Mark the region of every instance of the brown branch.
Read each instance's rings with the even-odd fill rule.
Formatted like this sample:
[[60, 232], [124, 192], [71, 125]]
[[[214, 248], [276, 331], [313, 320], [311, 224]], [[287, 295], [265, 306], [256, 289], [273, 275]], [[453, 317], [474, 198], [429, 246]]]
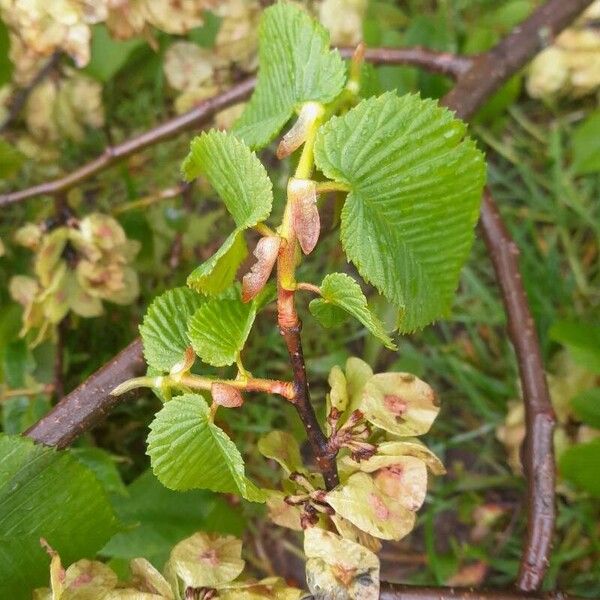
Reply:
[[519, 250], [506, 228], [489, 190], [485, 190], [480, 223], [484, 239], [494, 267], [508, 319], [508, 331], [517, 356], [526, 414], [526, 437], [522, 455], [523, 468], [528, 482], [528, 530], [518, 578], [518, 585], [521, 590], [530, 591], [538, 589], [543, 579], [550, 551], [555, 518], [555, 466], [553, 452], [553, 434], [555, 418], [546, 381], [538, 338], [523, 285], [518, 262]]
[[[108, 168], [120, 160], [138, 152], [149, 146], [162, 142], [192, 128], [202, 126], [221, 110], [246, 99], [254, 88], [256, 78], [249, 78], [228, 90], [201, 103], [190, 111], [166, 122], [118, 145], [106, 148], [102, 155], [61, 178], [18, 191], [0, 194], [0, 207], [42, 195], [50, 195], [65, 191]], [[456, 78], [472, 64], [474, 58], [457, 56], [449, 53], [433, 51], [418, 47], [397, 49], [387, 48], [374, 48], [366, 50], [365, 59], [376, 64], [400, 64], [416, 66], [435, 72]], [[340, 52], [345, 56], [351, 57], [352, 50], [343, 47]]]
[[13, 97], [8, 109], [8, 113], [4, 120], [0, 123], [0, 133], [4, 132], [19, 114], [25, 105], [32, 91], [55, 69], [59, 62], [61, 57], [61, 52], [55, 52], [47, 61], [29, 83], [24, 87], [17, 91]]
[[441, 587], [418, 587], [398, 584], [382, 583], [380, 595], [380, 600], [576, 600], [575, 598], [562, 592], [553, 592], [530, 594], [513, 590], [481, 589]]
[[463, 119], [468, 119], [511, 77], [516, 73], [537, 53], [552, 42], [553, 37], [568, 25], [590, 4], [593, 0], [549, 0], [535, 11], [529, 18], [519, 25], [497, 45], [489, 51], [476, 57], [471, 68], [464, 72], [454, 87], [444, 98], [444, 103]]
[[58, 179], [21, 190], [0, 195], [0, 207], [42, 195], [52, 195], [67, 190], [113, 165], [119, 161], [148, 147], [205, 124], [218, 112], [247, 98], [253, 90], [255, 83], [255, 78], [248, 78], [230, 89], [203, 102], [193, 109], [137, 136], [115, 146], [107, 147], [100, 156], [63, 177]]
[[[447, 52], [439, 52], [421, 47], [389, 48], [366, 48], [364, 58], [367, 62], [377, 65], [401, 65], [419, 67], [425, 70], [451, 77], [456, 80], [464, 73], [470, 69], [476, 57], [458, 55]], [[350, 59], [354, 52], [354, 48], [340, 48], [340, 52], [343, 57]]]
[[105, 418], [115, 404], [119, 403], [122, 398], [111, 396], [110, 392], [119, 384], [142, 373], [145, 368], [142, 352], [141, 340], [137, 338], [105, 365], [92, 375], [78, 387], [62, 399], [51, 411], [25, 432], [29, 437], [38, 442], [63, 448], [69, 445], [80, 435]]

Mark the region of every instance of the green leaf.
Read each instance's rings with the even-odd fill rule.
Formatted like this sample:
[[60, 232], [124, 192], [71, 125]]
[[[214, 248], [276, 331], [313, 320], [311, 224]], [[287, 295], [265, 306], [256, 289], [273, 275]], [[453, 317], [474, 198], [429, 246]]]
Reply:
[[325, 103], [332, 101], [342, 90], [345, 83], [345, 67], [337, 50], [329, 50], [329, 34], [322, 26], [310, 18], [306, 12], [290, 3], [281, 2], [264, 11], [259, 30], [259, 69], [256, 89], [244, 112], [234, 127], [234, 132], [252, 148], [262, 148], [272, 141], [292, 115], [304, 103], [310, 101]]
[[572, 139], [573, 159], [573, 170], [577, 175], [593, 173], [600, 171], [600, 111], [595, 111], [589, 115], [586, 119], [575, 128]]
[[389, 349], [395, 350], [396, 346], [386, 332], [382, 323], [378, 317], [372, 313], [368, 306], [367, 300], [357, 282], [347, 275], [339, 273], [333, 273], [325, 277], [321, 285], [322, 298], [311, 301], [309, 308], [311, 312], [323, 326], [330, 327], [334, 324], [330, 321], [328, 309], [333, 305], [339, 307], [357, 319], [376, 337]]
[[598, 466], [600, 463], [600, 437], [589, 442], [575, 445], [565, 451], [561, 456], [559, 460], [559, 465], [560, 471], [563, 477], [590, 494], [594, 497], [600, 498], [600, 479], [598, 476]]
[[80, 447], [70, 449], [71, 454], [82, 464], [91, 470], [109, 495], [116, 495], [123, 496], [127, 495], [126, 487], [122, 480], [116, 465], [116, 461], [107, 451], [97, 447]]
[[188, 285], [200, 291], [212, 294], [217, 294], [231, 284], [239, 266], [246, 256], [247, 251], [242, 231], [268, 218], [272, 207], [272, 185], [264, 167], [254, 153], [242, 142], [231, 134], [214, 130], [194, 138], [191, 144], [190, 152], [182, 164], [183, 177], [189, 181], [201, 175], [205, 177], [223, 201], [234, 220], [236, 228], [217, 253], [192, 273], [188, 279]]
[[149, 469], [127, 487], [127, 496], [120, 496], [112, 500], [120, 520], [129, 525], [127, 529], [114, 535], [101, 551], [101, 555], [123, 559], [132, 559], [143, 555], [158, 568], [162, 568], [172, 548], [177, 542], [199, 530], [229, 534], [241, 535], [245, 528], [245, 522], [238, 509], [232, 506], [223, 498], [207, 490], [172, 491], [163, 486]]
[[2, 405], [2, 429], [4, 433], [11, 434], [18, 434], [25, 431], [45, 415], [50, 410], [51, 406], [49, 397], [45, 395], [37, 396], [17, 396], [3, 400]]
[[399, 500], [392, 498], [377, 488], [372, 477], [364, 473], [355, 473], [349, 477], [347, 481], [326, 494], [326, 500], [338, 514], [345, 518], [360, 529], [380, 539], [399, 540], [409, 533], [414, 526], [415, 518], [415, 513], [405, 508]]
[[203, 15], [203, 25], [190, 30], [187, 35], [187, 38], [201, 47], [208, 48], [213, 48], [223, 19], [209, 11], [205, 11]]
[[148, 364], [161, 372], [168, 371], [183, 359], [185, 351], [191, 344], [187, 333], [188, 319], [207, 301], [204, 297], [188, 288], [180, 287], [168, 291], [154, 299], [147, 311], [142, 324], [139, 328], [143, 343], [144, 355]]
[[10, 44], [8, 30], [5, 24], [0, 19], [0, 87], [10, 82], [13, 69], [12, 61], [11, 63], [9, 56]]
[[241, 141], [233, 135], [225, 132], [213, 130], [192, 139], [190, 152], [182, 164], [182, 172], [186, 180], [190, 181], [201, 175], [205, 177], [221, 198], [232, 216], [238, 228], [248, 228], [267, 218], [272, 209], [272, 185], [265, 168], [255, 154]]
[[382, 373], [373, 376], [365, 385], [359, 409], [364, 413], [367, 420], [378, 427], [398, 436], [412, 436], [424, 434], [429, 430], [439, 411], [439, 403], [434, 392], [430, 386], [413, 375], [405, 373]]
[[348, 394], [346, 377], [342, 369], [336, 365], [331, 370], [328, 377], [328, 383], [330, 387], [330, 392], [328, 396], [329, 405], [334, 408], [342, 412], [347, 408], [349, 399]]
[[128, 61], [134, 51], [139, 48], [144, 46], [145, 42], [141, 38], [126, 40], [115, 40], [109, 34], [106, 26], [102, 24], [98, 24], [92, 28], [91, 51], [91, 57], [89, 62], [85, 67], [84, 72], [104, 83], [110, 81], [121, 69]]
[[248, 254], [247, 247], [242, 230], [237, 229], [229, 235], [216, 253], [209, 259], [197, 267], [190, 275], [187, 280], [187, 285], [198, 291], [215, 296], [233, 283], [238, 269]]
[[295, 471], [303, 471], [303, 464], [298, 443], [292, 435], [284, 431], [274, 430], [259, 439], [258, 444], [258, 449], [262, 455], [279, 463], [287, 475]]
[[38, 535], [7, 538], [0, 536], [0, 597], [15, 600], [30, 600], [32, 596], [32, 591], [35, 587], [48, 584], [48, 573], [49, 557], [40, 544]]
[[70, 563], [82, 556], [93, 555], [121, 527], [108, 501], [106, 493], [92, 472], [80, 463], [67, 452], [34, 444], [31, 440], [18, 436], [9, 436], [2, 434], [0, 438], [0, 529], [1, 533], [0, 548], [10, 548], [10, 561], [0, 557], [0, 597], [18, 600], [31, 597], [31, 589], [46, 582], [49, 559], [39, 546], [39, 537], [43, 537]]
[[326, 176], [351, 187], [341, 215], [341, 240], [347, 254], [365, 280], [372, 283], [392, 302], [400, 308], [399, 328], [406, 333], [424, 326], [449, 312], [461, 268], [469, 253], [474, 238], [473, 229], [478, 217], [480, 201], [485, 178], [485, 161], [472, 140], [465, 136], [466, 126], [431, 100], [423, 100], [415, 95], [398, 96], [390, 92], [378, 97], [365, 100], [341, 117], [334, 117], [318, 130], [315, 148], [315, 162]]
[[362, 600], [378, 600], [380, 584], [380, 565], [378, 557], [368, 549], [361, 545], [315, 526], [305, 531], [304, 546], [304, 551], [307, 558], [306, 569], [306, 575], [308, 588], [315, 598], [354, 598]]
[[570, 321], [559, 321], [552, 326], [549, 333], [551, 338], [565, 346], [568, 350], [575, 362], [595, 373], [600, 374], [600, 325], [589, 323]]
[[574, 397], [571, 401], [571, 406], [576, 416], [583, 422], [597, 429], [600, 429], [600, 387], [596, 387], [582, 392]]
[[150, 427], [151, 431], [148, 438], [148, 451], [154, 473], [165, 486], [173, 490], [187, 490], [197, 488], [207, 489], [218, 492], [236, 493], [251, 501], [264, 502], [266, 495], [245, 477], [243, 459], [231, 439], [217, 426], [212, 422], [209, 408], [203, 397], [197, 394], [185, 394], [176, 397], [165, 405], [156, 416]]
[[188, 336], [195, 351], [204, 362], [217, 367], [230, 365], [236, 361], [239, 353], [244, 346], [256, 316], [256, 307], [255, 302], [243, 303], [238, 292], [234, 298], [225, 298], [219, 297], [211, 298], [197, 310], [189, 320], [188, 325]]
[[23, 154], [2, 138], [0, 138], [0, 180], [12, 177], [20, 168], [25, 158]]

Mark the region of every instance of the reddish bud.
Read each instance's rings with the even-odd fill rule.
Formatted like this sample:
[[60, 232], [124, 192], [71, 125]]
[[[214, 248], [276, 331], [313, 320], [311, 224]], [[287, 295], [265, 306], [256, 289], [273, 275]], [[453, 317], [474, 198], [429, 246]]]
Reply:
[[211, 387], [211, 392], [214, 402], [219, 405], [228, 408], [236, 408], [241, 406], [244, 401], [240, 391], [236, 388], [226, 384], [220, 383], [213, 383]]
[[291, 128], [283, 137], [277, 149], [277, 157], [281, 159], [288, 156], [303, 144], [306, 140], [309, 132], [314, 125], [316, 120], [321, 117], [324, 111], [323, 107], [319, 104], [314, 102], [307, 102], [302, 107], [297, 120]]
[[250, 271], [244, 275], [242, 282], [242, 298], [243, 302], [247, 302], [253, 299], [264, 287], [271, 273], [277, 258], [281, 240], [276, 236], [268, 236], [260, 239], [255, 248], [253, 254], [257, 260], [252, 266]]
[[297, 237], [304, 254], [309, 254], [315, 247], [319, 237], [320, 231], [320, 219], [317, 204], [317, 200], [316, 185], [314, 181], [310, 180], [291, 178], [288, 187], [288, 196], [291, 202], [292, 212], [292, 224]]

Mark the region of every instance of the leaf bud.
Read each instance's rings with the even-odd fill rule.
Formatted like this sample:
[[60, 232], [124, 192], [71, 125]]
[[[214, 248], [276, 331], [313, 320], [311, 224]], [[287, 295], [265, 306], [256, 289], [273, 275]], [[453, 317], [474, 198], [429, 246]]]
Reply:
[[317, 195], [315, 182], [311, 180], [291, 178], [289, 182], [288, 187], [288, 197], [291, 203], [292, 224], [297, 237], [304, 254], [309, 254], [315, 247], [319, 237], [320, 231], [320, 219], [317, 204]]

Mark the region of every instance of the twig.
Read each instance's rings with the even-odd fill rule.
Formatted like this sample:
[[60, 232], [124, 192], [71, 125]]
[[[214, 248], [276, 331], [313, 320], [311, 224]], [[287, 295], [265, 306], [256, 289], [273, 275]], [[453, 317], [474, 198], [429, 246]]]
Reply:
[[42, 195], [52, 195], [67, 190], [113, 165], [120, 160], [138, 152], [145, 148], [169, 139], [181, 133], [203, 125], [209, 121], [215, 114], [228, 107], [244, 100], [251, 94], [255, 84], [255, 78], [249, 78], [234, 86], [225, 92], [206, 100], [190, 111], [179, 116], [122, 143], [105, 149], [102, 155], [61, 178], [18, 191], [0, 195], [0, 207]]
[[519, 250], [506, 228], [494, 203], [490, 191], [485, 190], [480, 225], [494, 268], [508, 318], [508, 331], [517, 356], [525, 406], [527, 434], [522, 456], [524, 471], [528, 481], [528, 530], [519, 573], [518, 583], [520, 590], [533, 591], [539, 587], [547, 566], [547, 560], [550, 550], [555, 517], [554, 495], [555, 473], [553, 450], [553, 434], [555, 418], [547, 386], [537, 334], [523, 285], [518, 262]]
[[593, 0], [550, 0], [541, 6], [527, 19], [489, 51], [476, 57], [471, 68], [463, 73], [452, 90], [445, 97], [443, 102], [454, 111], [462, 119], [470, 119], [484, 103], [511, 77], [516, 73], [536, 54], [545, 47], [551, 44], [554, 37], [570, 24]]
[[188, 188], [188, 184], [181, 183], [175, 186], [163, 189], [157, 192], [149, 194], [141, 198], [121, 204], [115, 205], [111, 211], [113, 215], [118, 215], [123, 213], [148, 207], [164, 200], [167, 200], [175, 198], [183, 194]]
[[[526, 411], [526, 438], [523, 459], [528, 488], [528, 525], [517, 583], [519, 589], [529, 592], [539, 589], [548, 565], [555, 519], [554, 464], [552, 438], [554, 418], [546, 383], [537, 336], [519, 273], [517, 246], [504, 226], [490, 193], [485, 193], [480, 221], [484, 236], [498, 279], [509, 323], [509, 334], [517, 355]], [[459, 118], [468, 119], [518, 70], [588, 6], [593, 0], [549, 0], [491, 50], [477, 58], [472, 67], [457, 82], [454, 88], [443, 98], [442, 103], [454, 111]]]
[[184, 386], [194, 390], [200, 390], [211, 391], [215, 385], [225, 386], [241, 391], [267, 393], [281, 396], [290, 401], [294, 401], [295, 394], [292, 382], [257, 378], [238, 379], [232, 380], [211, 378], [188, 373], [184, 374], [160, 376], [143, 376], [130, 379], [117, 386], [112, 390], [111, 394], [117, 396], [141, 387], [171, 387]]
[[55, 52], [33, 78], [29, 84], [16, 92], [9, 107], [7, 116], [0, 124], [0, 133], [4, 132], [12, 122], [19, 114], [25, 105], [31, 93], [55, 68], [58, 64], [61, 57], [61, 52]]
[[[364, 60], [375, 65], [402, 65], [419, 67], [431, 72], [449, 76], [456, 80], [464, 73], [470, 69], [476, 57], [472, 56], [462, 56], [447, 52], [440, 52], [420, 47], [408, 47], [404, 48], [365, 48]], [[340, 48], [341, 55], [345, 58], [352, 58], [354, 48]]]
[[115, 386], [141, 373], [145, 368], [142, 352], [141, 340], [137, 338], [110, 361], [59, 402], [51, 411], [24, 433], [38, 442], [63, 448], [69, 445], [80, 435], [105, 418], [115, 404], [122, 400], [109, 394]]
[[578, 600], [562, 592], [551, 592], [539, 594], [532, 594], [511, 590], [478, 589], [466, 588], [436, 587], [418, 587], [398, 584], [382, 583], [380, 595], [380, 600], [506, 600]]
[[[295, 281], [296, 257], [298, 250], [298, 242], [294, 228], [291, 222], [291, 204], [289, 199], [285, 209], [282, 224], [279, 230], [282, 240], [277, 261], [277, 314], [279, 330], [286, 344], [293, 375], [295, 395], [293, 402], [304, 427], [317, 466], [323, 475], [327, 489], [333, 489], [339, 482], [335, 457], [329, 450], [328, 441], [317, 419], [311, 402], [305, 362], [300, 334], [302, 325], [295, 307]], [[302, 156], [310, 152], [309, 141], [305, 141]]]

